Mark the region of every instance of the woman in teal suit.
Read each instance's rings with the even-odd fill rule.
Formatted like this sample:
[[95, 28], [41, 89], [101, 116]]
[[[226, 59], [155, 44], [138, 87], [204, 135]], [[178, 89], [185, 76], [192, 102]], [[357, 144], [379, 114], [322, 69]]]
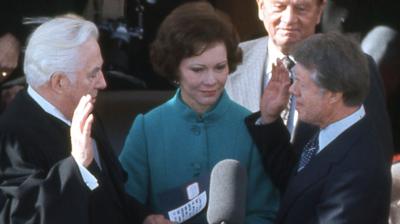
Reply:
[[229, 73], [235, 70], [236, 66], [241, 60], [241, 51], [238, 45], [238, 35], [227, 18], [206, 2], [184, 4], [177, 8], [164, 20], [152, 45], [150, 54], [153, 66], [157, 72], [179, 84], [179, 88], [172, 99], [144, 115], [137, 116], [128, 135], [120, 157], [121, 162], [128, 174], [127, 191], [140, 201], [150, 206], [154, 211], [163, 213], [172, 221], [192, 223], [206, 223], [204, 208], [207, 197], [208, 178], [214, 165], [220, 161], [228, 158], [238, 160], [248, 173], [246, 211], [246, 223], [273, 223], [278, 206], [278, 194], [263, 169], [258, 151], [246, 129], [244, 118], [251, 113], [229, 99], [224, 90], [225, 82]]

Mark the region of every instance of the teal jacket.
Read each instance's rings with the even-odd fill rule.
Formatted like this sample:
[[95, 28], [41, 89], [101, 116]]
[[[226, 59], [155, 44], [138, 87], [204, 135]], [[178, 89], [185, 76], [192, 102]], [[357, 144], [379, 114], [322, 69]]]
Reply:
[[137, 116], [126, 139], [120, 158], [121, 163], [128, 174], [128, 181], [126, 186], [127, 192], [143, 203], [149, 204], [154, 211], [160, 212], [160, 202], [157, 196], [159, 193], [183, 184], [205, 172], [210, 172], [215, 164], [224, 159], [236, 159], [247, 168], [248, 177], [247, 188], [246, 223], [273, 223], [278, 207], [278, 192], [273, 186], [270, 180], [264, 172], [258, 151], [249, 134], [245, 125], [244, 119], [250, 112], [229, 99], [228, 95], [224, 92], [215, 106], [201, 116], [197, 114], [181, 100], [179, 89], [174, 97], [165, 103], [146, 114]]

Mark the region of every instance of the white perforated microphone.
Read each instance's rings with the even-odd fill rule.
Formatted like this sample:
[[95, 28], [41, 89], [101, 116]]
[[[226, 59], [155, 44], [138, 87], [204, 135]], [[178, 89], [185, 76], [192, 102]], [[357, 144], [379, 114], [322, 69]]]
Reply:
[[229, 159], [225, 159], [215, 165], [211, 173], [210, 181], [209, 200], [207, 214], [207, 220], [209, 224], [240, 224], [244, 223], [246, 202], [246, 194], [247, 174], [245, 168], [241, 166], [237, 160]]

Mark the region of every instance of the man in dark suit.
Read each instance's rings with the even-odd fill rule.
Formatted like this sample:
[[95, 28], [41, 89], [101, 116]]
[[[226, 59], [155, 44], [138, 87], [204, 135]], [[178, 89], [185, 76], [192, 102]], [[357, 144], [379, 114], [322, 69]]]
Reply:
[[0, 119], [0, 189], [6, 198], [5, 204], [0, 213], [0, 223], [76, 223], [80, 224], [95, 223], [170, 223], [160, 215], [150, 215], [146, 209], [124, 191], [125, 174], [112, 151], [100, 124], [93, 116], [92, 111], [98, 91], [107, 87], [101, 69], [103, 61], [97, 41], [98, 31], [94, 24], [75, 16], [69, 15], [47, 21], [37, 28], [31, 36], [26, 49], [24, 65], [28, 89], [20, 92]]
[[[371, 115], [364, 109], [363, 102], [367, 95], [370, 82], [369, 75], [368, 60], [356, 43], [339, 34], [331, 33], [313, 35], [300, 44], [293, 52], [293, 56], [297, 63], [294, 68], [295, 77], [292, 86], [287, 71], [280, 60], [273, 68], [271, 80], [264, 93], [261, 104], [261, 117], [255, 113], [246, 120], [249, 130], [263, 154], [264, 164], [271, 177], [280, 188], [282, 195], [282, 199], [276, 223], [359, 223], [368, 224], [387, 223], [389, 210], [391, 181], [390, 168], [378, 130], [369, 117]], [[291, 146], [289, 139], [289, 134], [280, 117], [281, 112], [287, 104], [290, 93], [296, 97], [296, 107], [300, 121], [315, 126], [319, 130], [303, 148]]]
[[[291, 50], [297, 43], [314, 34], [324, 11], [327, 0], [313, 0], [293, 1], [271, 0], [257, 0], [259, 16], [260, 20], [263, 22], [268, 35], [257, 39], [244, 42], [239, 45], [243, 51], [243, 62], [228, 78], [225, 87], [228, 94], [232, 100], [254, 112], [259, 110], [262, 94], [270, 79], [272, 66], [277, 60], [289, 55]], [[386, 108], [383, 83], [374, 61], [370, 59], [369, 63], [371, 76], [370, 77], [371, 88], [365, 103], [365, 108], [367, 112], [373, 115], [375, 121], [374, 125], [378, 127], [380, 131], [380, 138], [384, 139], [383, 144], [385, 144], [384, 148], [387, 153], [388, 160], [391, 160], [393, 149], [393, 140], [391, 130], [389, 117]], [[308, 138], [312, 136], [314, 130], [297, 122], [297, 116], [295, 110], [290, 106], [289, 111], [294, 119], [284, 119], [285, 124], [292, 127], [292, 142], [298, 145], [303, 145]]]

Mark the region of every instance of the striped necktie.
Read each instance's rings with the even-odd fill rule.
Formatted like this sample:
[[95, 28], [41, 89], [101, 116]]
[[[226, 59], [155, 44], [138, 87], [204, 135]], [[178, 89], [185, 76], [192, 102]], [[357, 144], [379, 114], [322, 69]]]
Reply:
[[[289, 100], [287, 106], [283, 112], [282, 112], [281, 116], [285, 123], [287, 127], [290, 134], [293, 135], [294, 126], [295, 126], [294, 122], [295, 110], [295, 103], [296, 101], [294, 96], [292, 95], [290, 95]], [[282, 58], [282, 61], [287, 70], [288, 70], [290, 78], [293, 79], [292, 68], [293, 68], [295, 64], [294, 61], [289, 58], [291, 57], [285, 56], [286, 57]]]

